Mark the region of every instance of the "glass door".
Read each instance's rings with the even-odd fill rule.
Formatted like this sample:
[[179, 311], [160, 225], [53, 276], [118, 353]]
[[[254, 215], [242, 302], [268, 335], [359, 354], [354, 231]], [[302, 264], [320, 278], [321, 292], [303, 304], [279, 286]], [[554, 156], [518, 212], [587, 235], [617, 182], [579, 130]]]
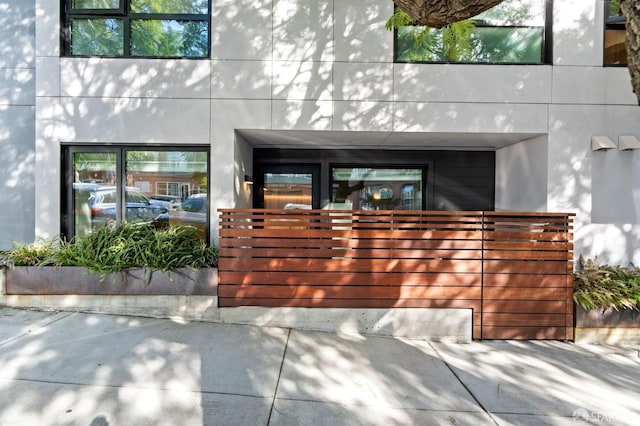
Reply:
[[261, 165], [257, 171], [255, 179], [254, 205], [259, 208], [274, 209], [315, 209], [320, 208], [320, 166], [276, 165]]

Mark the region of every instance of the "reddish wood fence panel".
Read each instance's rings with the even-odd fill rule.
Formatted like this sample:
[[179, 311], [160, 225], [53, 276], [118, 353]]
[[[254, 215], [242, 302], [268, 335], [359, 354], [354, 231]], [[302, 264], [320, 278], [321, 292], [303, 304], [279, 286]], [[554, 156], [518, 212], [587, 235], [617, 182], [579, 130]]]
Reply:
[[572, 277], [573, 265], [572, 221], [570, 215], [485, 212], [483, 223], [484, 250], [483, 257], [482, 339], [552, 339], [573, 340], [573, 282]]
[[[218, 298], [220, 307], [243, 306], [271, 306], [373, 308], [412, 307], [473, 308], [473, 338], [567, 338], [566, 326], [555, 329], [558, 315], [567, 323], [567, 297], [571, 297], [566, 276], [570, 261], [570, 236], [568, 215], [505, 215], [481, 212], [378, 211], [340, 211], [318, 210], [292, 211], [255, 209], [221, 209]], [[527, 308], [525, 312], [512, 312], [521, 300]], [[489, 297], [485, 304], [482, 299], [485, 291]], [[524, 250], [527, 240], [534, 243]], [[558, 240], [562, 236], [568, 236], [569, 240]]]

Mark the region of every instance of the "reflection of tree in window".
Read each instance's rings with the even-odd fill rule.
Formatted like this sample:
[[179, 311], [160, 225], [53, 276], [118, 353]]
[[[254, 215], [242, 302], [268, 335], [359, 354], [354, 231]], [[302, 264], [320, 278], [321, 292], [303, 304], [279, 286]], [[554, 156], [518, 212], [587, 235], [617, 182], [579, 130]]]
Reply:
[[73, 164], [74, 182], [81, 183], [89, 183], [115, 185], [116, 181], [116, 159], [115, 154], [108, 153], [83, 152], [85, 153], [74, 153], [73, 158]]
[[440, 29], [412, 26], [410, 22], [398, 20], [396, 60], [404, 62], [468, 62], [491, 63], [544, 63], [544, 42], [546, 13], [545, 8], [546, 0], [508, 0], [469, 20], [456, 23]]
[[99, 56], [120, 56], [124, 54], [123, 41], [124, 30], [122, 21], [117, 19], [73, 19], [71, 23], [71, 40], [72, 54], [86, 56], [92, 55]]
[[171, 57], [179, 56], [190, 57], [201, 57], [207, 54], [208, 34], [206, 23], [174, 20], [167, 21], [155, 20], [136, 20], [131, 23], [131, 56], [148, 56]]
[[65, 38], [65, 53], [72, 55], [89, 56], [135, 56], [158, 57], [184, 57], [203, 58], [209, 56], [209, 31], [210, 23], [209, 2], [205, 0], [89, 0], [85, 1], [71, 1], [66, 10], [66, 19], [63, 34]]

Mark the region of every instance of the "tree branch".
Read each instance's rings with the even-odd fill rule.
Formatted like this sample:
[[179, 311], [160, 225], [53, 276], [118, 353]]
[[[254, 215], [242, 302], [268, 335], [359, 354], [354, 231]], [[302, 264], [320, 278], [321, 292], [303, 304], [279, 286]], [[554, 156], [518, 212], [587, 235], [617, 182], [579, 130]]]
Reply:
[[426, 26], [434, 28], [441, 28], [452, 23], [468, 19], [485, 11], [504, 1], [505, 0], [394, 0], [394, 4], [403, 10], [412, 18], [415, 25]]
[[640, 106], [640, 1], [636, 0], [623, 0], [620, 4], [621, 9], [626, 19], [626, 45], [627, 51], [628, 67], [634, 92], [637, 97]]

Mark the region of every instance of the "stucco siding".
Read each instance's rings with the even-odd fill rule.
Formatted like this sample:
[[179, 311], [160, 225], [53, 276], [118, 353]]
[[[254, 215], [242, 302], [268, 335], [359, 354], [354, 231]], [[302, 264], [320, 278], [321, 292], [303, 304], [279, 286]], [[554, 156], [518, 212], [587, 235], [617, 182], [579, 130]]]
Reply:
[[35, 180], [34, 176], [35, 154], [34, 130], [35, 122], [35, 76], [36, 72], [35, 49], [35, 10], [33, 2], [23, 1], [9, 1], [1, 3], [0, 27], [0, 198], [2, 205], [0, 212], [0, 250], [10, 249], [13, 241], [30, 241], [34, 240]]

